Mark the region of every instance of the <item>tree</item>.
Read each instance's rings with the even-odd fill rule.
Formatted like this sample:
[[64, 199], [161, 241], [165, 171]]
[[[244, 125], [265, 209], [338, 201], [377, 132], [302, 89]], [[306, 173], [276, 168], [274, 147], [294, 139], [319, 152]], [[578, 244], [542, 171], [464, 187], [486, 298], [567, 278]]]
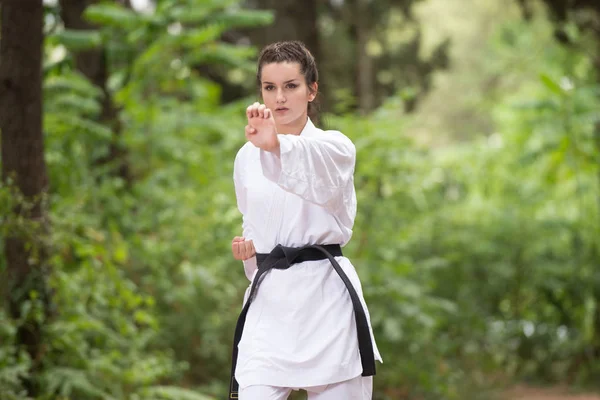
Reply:
[[[1, 5], [0, 78], [0, 113], [2, 176], [3, 184], [13, 187], [18, 199], [14, 208], [15, 215], [19, 215], [26, 223], [5, 231], [4, 248], [7, 265], [8, 283], [7, 302], [10, 314], [14, 320], [21, 321], [17, 333], [17, 344], [26, 350], [32, 361], [31, 376], [23, 383], [29, 395], [35, 397], [38, 390], [35, 383], [36, 371], [40, 370], [43, 351], [42, 325], [48, 313], [49, 297], [45, 281], [47, 277], [47, 252], [43, 239], [48, 228], [45, 195], [48, 189], [48, 180], [44, 155], [44, 144], [42, 130], [42, 76], [43, 10], [42, 0], [4, 0]], [[42, 313], [26, 312], [27, 309]], [[26, 302], [34, 307], [25, 307]]]

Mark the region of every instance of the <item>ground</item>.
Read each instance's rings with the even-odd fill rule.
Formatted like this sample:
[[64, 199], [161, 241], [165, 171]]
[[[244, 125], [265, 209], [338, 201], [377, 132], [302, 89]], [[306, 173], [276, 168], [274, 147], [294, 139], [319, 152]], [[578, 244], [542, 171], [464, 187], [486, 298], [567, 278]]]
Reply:
[[535, 388], [520, 386], [508, 392], [506, 400], [600, 400], [600, 394], [575, 394], [566, 389], [558, 387], [556, 388]]

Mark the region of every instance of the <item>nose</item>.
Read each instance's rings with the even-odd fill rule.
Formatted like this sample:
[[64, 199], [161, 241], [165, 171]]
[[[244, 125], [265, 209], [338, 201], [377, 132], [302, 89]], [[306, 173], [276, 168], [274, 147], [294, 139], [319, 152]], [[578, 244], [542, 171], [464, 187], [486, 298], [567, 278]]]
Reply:
[[278, 89], [276, 98], [276, 102], [279, 104], [282, 104], [286, 102], [286, 99], [283, 93], [282, 89]]

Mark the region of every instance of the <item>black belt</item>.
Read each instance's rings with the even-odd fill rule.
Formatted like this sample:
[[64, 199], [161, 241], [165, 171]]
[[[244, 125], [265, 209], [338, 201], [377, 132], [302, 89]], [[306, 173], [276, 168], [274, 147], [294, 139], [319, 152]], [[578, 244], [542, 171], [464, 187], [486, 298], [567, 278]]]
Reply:
[[362, 376], [375, 376], [375, 361], [369, 327], [366, 315], [358, 295], [344, 271], [334, 257], [342, 256], [341, 245], [308, 245], [301, 247], [285, 247], [279, 244], [268, 254], [256, 254], [258, 269], [254, 278], [247, 301], [238, 319], [235, 332], [232, 354], [231, 385], [228, 399], [238, 399], [238, 393], [239, 385], [235, 378], [235, 371], [238, 353], [238, 348], [249, 307], [257, 291], [264, 274], [271, 269], [287, 269], [296, 263], [319, 260], [328, 259], [346, 286], [352, 301], [357, 329], [357, 334], [363, 372]]

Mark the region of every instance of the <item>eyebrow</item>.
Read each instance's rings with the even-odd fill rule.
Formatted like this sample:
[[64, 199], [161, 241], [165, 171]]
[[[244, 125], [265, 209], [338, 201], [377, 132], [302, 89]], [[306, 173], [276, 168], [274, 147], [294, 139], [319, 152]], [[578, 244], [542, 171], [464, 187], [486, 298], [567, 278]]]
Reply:
[[[283, 82], [285, 83], [283, 84], [292, 82], [299, 79], [297, 78], [296, 78]], [[261, 83], [266, 84], [273, 84], [272, 82], [264, 81]]]

